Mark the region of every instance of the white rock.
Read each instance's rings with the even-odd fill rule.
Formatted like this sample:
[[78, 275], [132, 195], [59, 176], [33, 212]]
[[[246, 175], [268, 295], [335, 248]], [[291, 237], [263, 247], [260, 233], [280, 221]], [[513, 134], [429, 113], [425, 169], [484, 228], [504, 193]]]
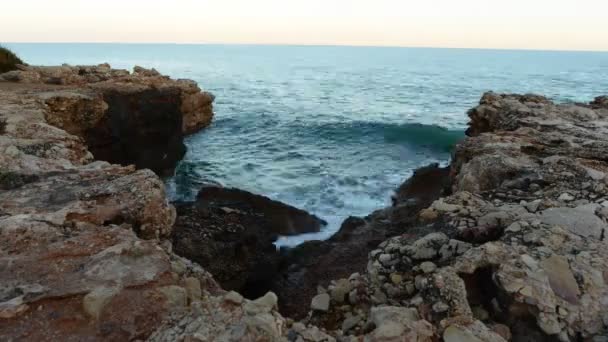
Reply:
[[326, 294], [320, 294], [314, 297], [311, 302], [311, 309], [317, 311], [321, 311], [325, 312], [329, 310], [330, 300], [330, 295], [325, 293]]

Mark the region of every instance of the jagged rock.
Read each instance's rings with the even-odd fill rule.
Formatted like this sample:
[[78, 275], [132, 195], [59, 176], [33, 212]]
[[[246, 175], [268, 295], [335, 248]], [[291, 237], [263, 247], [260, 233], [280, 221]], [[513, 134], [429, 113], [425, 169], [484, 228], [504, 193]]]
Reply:
[[373, 341], [433, 341], [434, 332], [430, 323], [420, 319], [416, 310], [414, 309], [400, 307], [383, 306], [379, 307], [372, 307], [370, 317], [376, 327], [374, 331], [369, 335]]
[[225, 290], [237, 290], [249, 298], [253, 298], [263, 295], [268, 290], [278, 271], [282, 256], [273, 244], [279, 234], [290, 234], [317, 231], [324, 222], [316, 217], [304, 211], [270, 199], [237, 189], [204, 188], [196, 202], [175, 203], [177, 210], [177, 217], [173, 230], [172, 238], [175, 252], [200, 264], [215, 276]]
[[582, 210], [574, 208], [550, 208], [542, 212], [541, 221], [546, 224], [560, 226], [570, 231], [575, 234], [585, 237], [595, 237], [599, 239], [604, 233], [608, 226], [599, 218], [595, 214], [586, 212]]
[[[337, 233], [326, 241], [310, 241], [288, 251], [283, 263], [290, 266], [282, 270], [273, 285], [273, 291], [280, 297], [281, 312], [291, 317], [300, 318], [305, 316], [311, 299], [317, 294], [316, 289], [318, 284], [326, 286], [334, 279], [345, 278], [356, 272], [364, 273], [368, 262], [368, 253], [389, 237], [401, 234], [405, 227], [415, 225], [417, 221], [416, 214], [422, 209], [427, 207], [444, 193], [449, 183], [449, 169], [434, 164], [415, 171], [413, 176], [400, 187], [393, 198], [393, 206], [376, 212], [365, 218], [347, 218]], [[415, 235], [424, 234], [424, 230], [414, 232]]]
[[[455, 150], [450, 172], [451, 193], [433, 201], [416, 213], [419, 220], [409, 225], [402, 225], [402, 231], [380, 244], [369, 255], [367, 272], [359, 276], [356, 301], [350, 301], [346, 314], [334, 307], [325, 320], [315, 321], [322, 326], [332, 327], [361, 312], [371, 316], [370, 303], [379, 302], [398, 307], [407, 306], [416, 307], [421, 315], [444, 341], [565, 340], [600, 338], [608, 333], [608, 315], [603, 308], [608, 302], [608, 252], [606, 248], [606, 178], [600, 174], [608, 170], [608, 111], [602, 98], [589, 105], [556, 105], [544, 97], [533, 95], [501, 95], [489, 93], [484, 95], [479, 106], [468, 112], [471, 119], [467, 137]], [[404, 324], [392, 325], [380, 319], [375, 330], [383, 337], [396, 336], [403, 332]], [[399, 222], [397, 216], [383, 216], [387, 224]]]
[[[29, 96], [47, 105], [41, 106], [47, 123], [64, 130], [83, 139], [96, 159], [125, 165], [134, 164], [139, 168], [150, 168], [160, 174], [171, 174], [176, 164], [184, 155], [183, 135], [194, 133], [209, 125], [213, 116], [213, 95], [201, 91], [194, 81], [186, 80], [173, 80], [154, 71], [137, 67], [132, 75], [128, 71], [111, 69], [108, 64], [96, 66], [66, 66], [53, 67], [23, 66], [24, 70], [16, 70], [0, 78], [21, 83], [10, 86], [11, 90], [28, 90], [33, 88], [31, 84], [38, 84], [36, 90]], [[22, 101], [25, 91], [18, 95]]]

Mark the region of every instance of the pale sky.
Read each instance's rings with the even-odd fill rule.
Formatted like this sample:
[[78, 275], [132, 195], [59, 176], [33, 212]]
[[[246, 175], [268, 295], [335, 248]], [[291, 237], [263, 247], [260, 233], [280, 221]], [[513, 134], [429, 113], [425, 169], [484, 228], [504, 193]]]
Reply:
[[608, 50], [608, 0], [309, 0], [99, 0], [5, 0], [1, 6], [0, 21], [0, 42], [136, 42], [286, 44], [403, 46], [440, 47], [586, 50]]

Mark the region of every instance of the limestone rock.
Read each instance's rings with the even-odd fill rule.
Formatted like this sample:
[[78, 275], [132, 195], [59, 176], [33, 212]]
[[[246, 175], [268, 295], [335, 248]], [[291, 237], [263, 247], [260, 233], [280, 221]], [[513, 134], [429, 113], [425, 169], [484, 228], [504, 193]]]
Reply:
[[321, 311], [325, 312], [329, 310], [330, 300], [330, 295], [325, 293], [324, 294], [320, 294], [314, 297], [311, 302], [311, 309], [317, 311]]

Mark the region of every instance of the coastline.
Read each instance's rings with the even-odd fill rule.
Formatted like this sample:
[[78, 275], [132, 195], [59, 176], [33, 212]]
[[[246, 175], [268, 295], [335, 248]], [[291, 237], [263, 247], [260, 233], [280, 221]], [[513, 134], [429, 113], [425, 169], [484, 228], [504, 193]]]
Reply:
[[[363, 218], [348, 219], [337, 234], [326, 242], [314, 242], [295, 249], [288, 256], [277, 296], [272, 293], [251, 301], [234, 292], [225, 292], [202, 267], [173, 253], [170, 241], [176, 210], [168, 203], [161, 180], [153, 172], [96, 161], [78, 132], [85, 128], [97, 130], [103, 117], [103, 92], [93, 92], [79, 80], [58, 86], [18, 86], [13, 90], [1, 88], [0, 114], [9, 123], [0, 138], [3, 192], [0, 196], [1, 263], [2, 295], [0, 306], [0, 337], [37, 340], [89, 338], [99, 340], [149, 339], [162, 341], [181, 339], [208, 340], [223, 337], [229, 340], [265, 338], [270, 340], [353, 341], [360, 337], [374, 340], [433, 339], [499, 341], [531, 335], [541, 339], [603, 336], [607, 335], [608, 267], [606, 250], [608, 131], [608, 98], [599, 97], [588, 105], [556, 105], [542, 96], [485, 94], [479, 105], [470, 111], [469, 136], [456, 147], [450, 169], [423, 168], [397, 191], [393, 205]], [[187, 113], [202, 113], [212, 95], [205, 95], [190, 81], [178, 83], [141, 67], [136, 75], [112, 74], [102, 88], [122, 91], [121, 76], [136, 84], [136, 94], [153, 88], [152, 99], [171, 104], [174, 129], [168, 140], [201, 128], [208, 115], [194, 115], [190, 125], [181, 124]], [[301, 322], [289, 321], [276, 311], [284, 301], [292, 301], [302, 312]], [[191, 112], [185, 111], [181, 84], [197, 98]], [[143, 106], [138, 128], [151, 124], [148, 107]], [[26, 70], [17, 79], [38, 82], [34, 74]], [[111, 75], [109, 66], [98, 66]], [[105, 104], [120, 107], [120, 101]], [[124, 162], [134, 164], [137, 157]]]

